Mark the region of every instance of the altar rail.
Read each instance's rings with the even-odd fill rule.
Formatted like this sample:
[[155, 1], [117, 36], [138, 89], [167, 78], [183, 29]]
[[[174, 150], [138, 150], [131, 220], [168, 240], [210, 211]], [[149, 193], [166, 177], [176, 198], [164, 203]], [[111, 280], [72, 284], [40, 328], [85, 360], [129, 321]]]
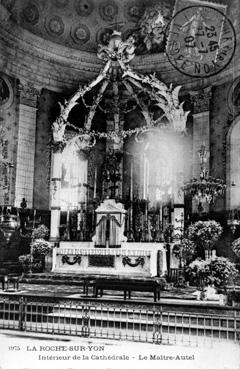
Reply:
[[46, 296], [40, 301], [38, 296], [13, 297], [0, 296], [0, 328], [43, 333], [81, 336], [88, 338], [103, 338], [154, 343], [179, 344], [190, 346], [196, 346], [206, 343], [206, 344], [231, 341], [239, 344], [240, 336], [240, 310], [230, 310], [226, 308], [218, 313], [190, 312], [184, 311], [183, 307], [178, 306], [175, 310], [168, 310], [161, 304], [127, 303], [103, 301], [102, 302], [67, 298], [61, 298]]

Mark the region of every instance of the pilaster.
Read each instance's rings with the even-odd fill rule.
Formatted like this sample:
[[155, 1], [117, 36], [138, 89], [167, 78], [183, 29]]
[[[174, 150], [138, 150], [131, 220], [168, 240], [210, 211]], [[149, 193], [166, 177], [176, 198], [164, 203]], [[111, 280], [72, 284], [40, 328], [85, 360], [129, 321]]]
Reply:
[[27, 200], [28, 207], [32, 207], [33, 201], [34, 168], [35, 148], [36, 124], [36, 120], [37, 100], [40, 93], [33, 85], [27, 82], [21, 82], [19, 85], [19, 109], [18, 132], [17, 161], [15, 195], [15, 206], [19, 207], [23, 197]]

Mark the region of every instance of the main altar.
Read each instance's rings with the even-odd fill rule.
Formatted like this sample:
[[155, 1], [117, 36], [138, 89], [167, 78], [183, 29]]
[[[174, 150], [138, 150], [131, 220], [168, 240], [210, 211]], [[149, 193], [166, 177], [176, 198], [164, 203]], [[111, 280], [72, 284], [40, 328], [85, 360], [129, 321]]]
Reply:
[[135, 49], [133, 36], [123, 41], [120, 32], [114, 31], [107, 45], [99, 45], [98, 56], [103, 63], [103, 68], [93, 81], [78, 88], [71, 98], [60, 104], [60, 114], [53, 123], [51, 191], [51, 221], [50, 238], [54, 246], [53, 253], [52, 271], [59, 273], [69, 273], [148, 277], [161, 276], [166, 274], [167, 268], [175, 266], [176, 262], [171, 252], [173, 244], [179, 242], [183, 231], [184, 217], [184, 201], [183, 188], [187, 146], [185, 131], [188, 112], [183, 111], [183, 103], [178, 102], [180, 86], [168, 86], [155, 75], [144, 75], [135, 72], [131, 62], [135, 56]]

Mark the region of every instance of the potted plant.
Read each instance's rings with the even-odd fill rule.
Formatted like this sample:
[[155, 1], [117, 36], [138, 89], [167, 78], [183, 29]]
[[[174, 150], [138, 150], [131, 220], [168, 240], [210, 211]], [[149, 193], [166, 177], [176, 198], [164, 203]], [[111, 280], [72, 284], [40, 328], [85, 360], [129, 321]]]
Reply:
[[28, 273], [30, 271], [31, 267], [32, 257], [31, 259], [31, 254], [27, 254], [25, 255], [20, 255], [18, 258], [19, 262], [20, 262], [22, 267], [23, 273]]
[[34, 262], [37, 263], [41, 262], [43, 270], [45, 267], [45, 257], [51, 252], [52, 248], [52, 247], [51, 243], [43, 239], [36, 239], [32, 242], [31, 246], [32, 254]]
[[233, 263], [228, 259], [224, 257], [216, 257], [216, 258], [210, 261], [210, 268], [212, 281], [215, 287], [223, 290], [226, 295], [227, 291], [227, 285], [229, 284], [233, 284], [234, 280], [236, 277], [238, 273], [237, 269], [235, 268], [235, 264]]
[[184, 237], [179, 244], [175, 244], [172, 251], [175, 257], [179, 258], [180, 260], [184, 262], [184, 264], [189, 263], [193, 258], [196, 253], [196, 247], [195, 243], [186, 237]]
[[210, 279], [210, 269], [209, 262], [201, 259], [202, 258], [197, 258], [186, 267], [185, 270], [186, 274], [188, 275], [191, 282], [196, 284], [198, 290], [202, 292], [201, 293], [200, 298], [203, 299], [204, 297], [204, 291], [205, 287], [209, 284]]
[[238, 238], [232, 242], [232, 249], [234, 253], [235, 253], [237, 257], [240, 257], [240, 238]]
[[45, 259], [52, 249], [51, 243], [47, 241], [49, 237], [49, 229], [43, 224], [35, 228], [32, 232], [31, 253], [33, 259], [32, 270], [33, 271], [38, 272], [44, 270], [45, 266]]
[[205, 252], [205, 258], [207, 259], [209, 255], [211, 250], [215, 244], [219, 239], [221, 235], [223, 230], [220, 224], [217, 222], [213, 220], [210, 220], [206, 221], [198, 221], [188, 227], [188, 236], [189, 240], [193, 241], [200, 252], [204, 250]]

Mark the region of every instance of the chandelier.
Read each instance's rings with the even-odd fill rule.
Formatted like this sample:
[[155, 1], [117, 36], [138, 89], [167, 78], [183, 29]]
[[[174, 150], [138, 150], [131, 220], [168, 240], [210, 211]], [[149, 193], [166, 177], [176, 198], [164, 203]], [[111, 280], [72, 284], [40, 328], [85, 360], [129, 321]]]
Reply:
[[222, 196], [225, 191], [226, 185], [222, 179], [213, 177], [208, 175], [208, 171], [206, 167], [207, 162], [209, 157], [209, 153], [204, 144], [203, 144], [199, 150], [200, 166], [200, 174], [199, 178], [193, 178], [189, 181], [184, 184], [183, 189], [184, 193], [189, 195], [193, 198], [197, 200], [201, 204], [202, 202], [206, 202], [209, 204], [214, 202], [216, 198]]

